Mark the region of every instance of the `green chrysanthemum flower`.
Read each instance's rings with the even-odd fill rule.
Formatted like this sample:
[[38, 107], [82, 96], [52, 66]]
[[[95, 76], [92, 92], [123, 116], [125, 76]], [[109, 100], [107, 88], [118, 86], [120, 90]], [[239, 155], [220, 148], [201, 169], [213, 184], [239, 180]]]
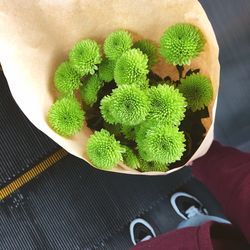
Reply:
[[176, 24], [167, 29], [164, 33], [160, 40], [160, 52], [167, 62], [174, 65], [181, 65], [190, 64], [190, 60], [194, 58], [199, 55], [199, 54], [203, 49], [205, 42], [203, 35], [200, 30], [196, 27], [190, 24]]
[[95, 70], [97, 70], [97, 64], [101, 64], [101, 60], [100, 49], [98, 45], [95, 41], [90, 39], [86, 39], [79, 42], [75, 44], [72, 50], [70, 51], [69, 56], [70, 62], [77, 72], [82, 76], [84, 76], [90, 73], [90, 74], [94, 74]]
[[76, 72], [70, 64], [69, 62], [65, 62], [61, 64], [60, 64], [55, 73], [54, 79], [55, 83], [55, 86], [59, 92], [65, 95], [66, 94], [72, 94], [73, 91], [78, 89], [79, 88], [81, 83], [79, 74]]
[[193, 112], [204, 108], [208, 106], [212, 100], [213, 98], [213, 88], [210, 79], [205, 76], [198, 74], [193, 74], [183, 79], [181, 79], [181, 84], [179, 85], [179, 89], [182, 94], [183, 92], [183, 94], [187, 100], [188, 106]]
[[103, 129], [101, 131], [97, 131], [92, 135], [90, 137], [87, 143], [87, 154], [92, 163], [98, 168], [101, 169], [106, 170], [110, 170], [115, 166], [121, 161], [122, 161], [122, 154], [124, 150], [120, 144], [115, 138], [114, 135], [110, 135], [110, 133]]
[[121, 131], [125, 138], [129, 140], [135, 140], [136, 133], [135, 130], [135, 126], [128, 126], [125, 125], [121, 126]]
[[162, 80], [164, 81], [160, 81], [155, 84], [155, 86], [162, 85], [167, 85], [171, 86], [174, 84], [170, 81], [166, 81]]
[[151, 102], [151, 108], [149, 114], [148, 119], [157, 121], [160, 123], [166, 123], [170, 125], [179, 125], [181, 121], [185, 116], [184, 114], [187, 106], [185, 99], [181, 93], [179, 93], [178, 89], [174, 89], [174, 87], [173, 86], [165, 85], [159, 85], [156, 87], [151, 87], [148, 91], [148, 95]]
[[122, 54], [131, 48], [133, 43], [131, 34], [128, 32], [124, 30], [120, 30], [113, 32], [108, 36], [104, 42], [104, 52], [107, 58], [114, 61], [121, 57]]
[[154, 169], [153, 171], [166, 172], [169, 170], [168, 165], [164, 163], [165, 164], [161, 163], [155, 162], [153, 163]]
[[100, 109], [101, 113], [102, 116], [104, 120], [108, 123], [112, 124], [116, 124], [117, 122], [117, 121], [114, 114], [113, 113], [114, 110], [113, 109], [114, 98], [113, 98], [110, 96], [105, 96], [101, 101]]
[[150, 120], [148, 119], [146, 120], [137, 126], [135, 128], [135, 140], [137, 144], [137, 147], [140, 157], [144, 160], [149, 162], [153, 161], [153, 157], [148, 152], [145, 145], [147, 132], [151, 129], [157, 126], [159, 126], [159, 122], [156, 120]]
[[131, 84], [141, 85], [144, 86], [147, 79], [148, 67], [147, 62], [148, 64], [148, 59], [146, 55], [145, 55], [138, 49], [131, 49], [123, 54], [117, 61], [114, 72], [114, 79], [118, 86], [126, 84], [130, 85]]
[[87, 105], [91, 106], [97, 101], [97, 97], [98, 91], [102, 88], [103, 84], [103, 83], [100, 79], [97, 74], [94, 74], [94, 75], [88, 78], [83, 84], [80, 88], [80, 93], [82, 98]]
[[118, 136], [118, 138], [121, 134], [121, 125], [119, 124], [111, 124], [107, 122], [104, 122], [104, 129], [106, 129], [109, 133], [115, 135], [113, 136]]
[[123, 155], [123, 161], [125, 164], [133, 169], [137, 169], [141, 166], [140, 165], [138, 158], [134, 152], [133, 150], [126, 146], [124, 146], [125, 150], [127, 150], [123, 153], [122, 157]]
[[102, 62], [99, 67], [99, 75], [100, 79], [101, 79], [106, 82], [109, 82], [113, 80], [114, 79], [114, 75], [115, 61], [112, 61], [105, 58]]
[[154, 162], [148, 162], [140, 158], [139, 160], [140, 166], [140, 171], [145, 172], [157, 171], [158, 172], [166, 172], [168, 171], [168, 167], [167, 164], [165, 164]]
[[115, 89], [114, 89], [111, 95], [112, 99], [111, 105], [110, 109], [112, 110], [112, 114], [117, 122], [123, 125], [129, 126], [133, 126], [139, 124], [144, 120], [148, 113], [150, 108], [150, 104], [149, 100], [147, 96], [144, 92], [134, 85], [124, 85], [120, 87]]
[[75, 98], [71, 97], [64, 97], [64, 98], [57, 100], [51, 107], [48, 114], [48, 119], [49, 123], [54, 130], [59, 134], [63, 136], [70, 136], [75, 134], [80, 131], [81, 127], [82, 128], [85, 116], [85, 112], [81, 109], [81, 107], [79, 103]]
[[150, 82], [150, 86], [154, 87], [152, 86], [157, 87], [159, 85], [165, 85], [174, 86], [174, 83], [170, 81], [166, 80], [168, 81], [165, 80], [161, 80], [163, 81], [154, 81]]
[[149, 79], [146, 79], [144, 83], [142, 83], [139, 85], [138, 86], [143, 90], [147, 90], [149, 87]]
[[182, 156], [185, 150], [185, 137], [183, 132], [178, 131], [178, 127], [173, 127], [166, 125], [160, 125], [153, 128], [149, 129], [146, 135], [144, 140], [139, 143], [138, 144], [139, 153], [142, 149], [146, 153], [148, 158], [154, 161], [165, 164], [169, 164], [181, 159]]
[[136, 48], [140, 49], [143, 53], [147, 55], [148, 59], [148, 63], [149, 67], [150, 68], [156, 64], [158, 60], [158, 50], [157, 48], [151, 41], [147, 40], [141, 40], [137, 42], [136, 42], [133, 47]]
[[137, 147], [139, 154], [139, 155], [141, 158], [142, 159], [147, 162], [150, 162], [154, 160], [154, 158], [152, 154], [150, 153], [149, 152], [147, 148], [145, 147], [147, 147], [146, 142], [147, 141], [142, 139], [137, 142]]
[[154, 127], [159, 125], [159, 122], [157, 120], [153, 120], [147, 119], [145, 121], [135, 127], [135, 134], [136, 142], [138, 143], [140, 141], [144, 140], [148, 130]]

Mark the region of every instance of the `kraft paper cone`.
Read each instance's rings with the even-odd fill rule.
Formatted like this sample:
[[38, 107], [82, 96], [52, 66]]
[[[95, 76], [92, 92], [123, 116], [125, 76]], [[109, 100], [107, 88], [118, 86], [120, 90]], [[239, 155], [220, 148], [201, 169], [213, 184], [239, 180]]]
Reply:
[[[205, 154], [209, 148], [213, 139], [214, 121], [216, 106], [216, 98], [218, 93], [219, 77], [218, 46], [212, 27], [201, 5], [195, 0], [83, 0], [56, 0], [52, 1], [46, 0], [35, 0], [31, 1], [21, 0], [1, 0], [0, 5], [0, 60], [12, 94], [17, 103], [24, 113], [35, 126], [72, 154], [87, 161], [86, 148], [86, 142], [91, 133], [90, 129], [85, 126], [80, 133], [71, 138], [65, 138], [57, 134], [48, 126], [47, 119], [48, 110], [57, 97], [53, 81], [53, 76], [57, 66], [67, 58], [69, 51], [76, 42], [85, 38], [94, 39], [101, 43], [109, 33], [120, 28], [128, 30], [136, 34], [137, 38], [143, 38], [152, 40], [158, 43], [161, 36], [167, 27], [176, 23], [191, 23], [200, 28], [206, 39], [205, 50], [193, 61], [189, 67], [200, 68], [202, 73], [210, 77], [212, 81], [214, 90], [214, 99], [209, 108], [210, 118], [204, 121], [207, 131], [207, 135], [197, 151], [190, 160], [190, 162]], [[161, 61], [153, 70], [162, 76], [166, 73], [174, 78], [177, 76], [175, 68]], [[119, 163], [112, 171], [124, 173], [142, 174]], [[166, 174], [162, 173], [150, 172], [145, 174]]]

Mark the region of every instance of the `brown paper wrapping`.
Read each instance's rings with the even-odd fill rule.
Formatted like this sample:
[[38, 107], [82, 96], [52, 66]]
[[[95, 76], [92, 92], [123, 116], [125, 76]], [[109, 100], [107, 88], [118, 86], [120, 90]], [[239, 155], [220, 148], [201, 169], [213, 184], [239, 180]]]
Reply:
[[[158, 43], [161, 36], [168, 26], [178, 23], [190, 23], [199, 27], [206, 38], [205, 50], [188, 67], [201, 68], [201, 72], [211, 78], [214, 89], [214, 99], [209, 108], [211, 117], [204, 122], [207, 129], [207, 135], [197, 151], [190, 160], [190, 162], [205, 154], [209, 148], [213, 139], [214, 121], [219, 81], [218, 45], [211, 25], [201, 5], [195, 0], [61, 0], [34, 0], [30, 1], [22, 0], [0, 0], [0, 60], [12, 94], [17, 103], [24, 113], [35, 126], [46, 134], [70, 153], [87, 161], [86, 150], [86, 142], [92, 131], [85, 126], [80, 133], [71, 138], [65, 138], [57, 134], [47, 125], [47, 112], [57, 96], [53, 82], [53, 75], [58, 65], [66, 59], [69, 51], [76, 41], [86, 38], [95, 39], [101, 43], [108, 34], [117, 29], [122, 28], [137, 34], [137, 36], [152, 40]], [[176, 68], [161, 61], [153, 70], [163, 76], [166, 72], [174, 78], [176, 74]], [[118, 172], [136, 174], [142, 174], [121, 164], [112, 170]], [[162, 173], [150, 172], [145, 174], [166, 174]]]

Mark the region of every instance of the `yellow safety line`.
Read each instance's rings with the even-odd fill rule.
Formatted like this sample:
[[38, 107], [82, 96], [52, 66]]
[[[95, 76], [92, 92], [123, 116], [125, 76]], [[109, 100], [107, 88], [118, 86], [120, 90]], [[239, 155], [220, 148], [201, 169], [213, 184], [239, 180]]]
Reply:
[[37, 176], [44, 171], [50, 167], [68, 154], [64, 149], [60, 149], [41, 162], [34, 166], [33, 168], [26, 172], [22, 175], [6, 186], [4, 188], [0, 189], [0, 201], [8, 196], [19, 188], [21, 187]]

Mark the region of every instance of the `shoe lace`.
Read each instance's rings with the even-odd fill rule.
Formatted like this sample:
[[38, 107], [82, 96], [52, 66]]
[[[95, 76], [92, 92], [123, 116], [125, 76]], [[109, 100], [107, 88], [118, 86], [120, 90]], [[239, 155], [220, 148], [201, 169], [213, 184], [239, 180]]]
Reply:
[[194, 206], [192, 206], [188, 208], [185, 212], [188, 218], [190, 218], [199, 214], [203, 214], [201, 211]]
[[145, 237], [141, 239], [141, 242], [146, 241], [151, 239], [153, 237], [150, 235], [149, 235], [145, 236]]

